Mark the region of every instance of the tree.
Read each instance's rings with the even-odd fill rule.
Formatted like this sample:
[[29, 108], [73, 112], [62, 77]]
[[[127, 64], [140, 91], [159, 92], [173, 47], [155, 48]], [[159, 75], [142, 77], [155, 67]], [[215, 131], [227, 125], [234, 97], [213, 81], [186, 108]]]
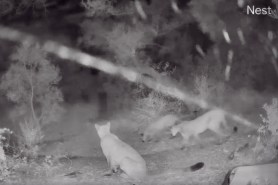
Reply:
[[0, 85], [0, 89], [4, 92], [7, 98], [15, 104], [15, 107], [11, 114], [13, 121], [20, 121], [20, 127], [25, 143], [28, 147], [33, 147], [39, 143], [43, 139], [42, 127], [47, 124], [54, 122], [61, 114], [63, 110], [60, 104], [63, 100], [62, 93], [57, 86], [57, 85], [61, 78], [59, 75], [60, 72], [58, 68], [52, 64], [47, 58], [46, 53], [37, 46], [30, 46], [24, 45], [15, 50], [17, 51], [11, 56], [14, 61], [10, 66], [7, 72], [2, 77]]
[[[103, 17], [107, 16], [116, 15], [133, 14], [134, 10], [132, 9], [130, 5], [132, 3], [125, 3], [124, 5], [117, 0], [82, 0], [81, 4], [86, 10], [87, 15], [93, 17], [101, 16]], [[121, 4], [116, 7], [115, 9], [115, 6], [118, 4]]]

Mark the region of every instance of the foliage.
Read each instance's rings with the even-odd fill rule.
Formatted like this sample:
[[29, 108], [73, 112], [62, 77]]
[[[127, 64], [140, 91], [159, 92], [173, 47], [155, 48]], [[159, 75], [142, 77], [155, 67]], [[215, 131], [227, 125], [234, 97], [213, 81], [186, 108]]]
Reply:
[[1, 128], [0, 131], [0, 181], [2, 181], [6, 178], [10, 176], [11, 172], [9, 170], [7, 166], [7, 160], [6, 155], [4, 151], [4, 143], [7, 138], [6, 139], [5, 134], [11, 134], [13, 133], [10, 129], [6, 128]]
[[91, 47], [96, 48], [103, 49], [110, 52], [113, 56], [112, 60], [124, 66], [134, 67], [138, 67], [143, 64], [137, 61], [136, 54], [137, 49], [145, 46], [148, 42], [152, 40], [153, 36], [149, 28], [139, 23], [135, 26], [123, 23], [116, 23], [110, 22], [104, 23], [101, 21], [84, 21], [81, 26], [83, 32], [83, 36], [79, 40], [79, 44], [87, 48]]
[[261, 116], [262, 120], [266, 127], [265, 129], [269, 130], [273, 136], [277, 136], [278, 134], [278, 100], [277, 98], [273, 98], [275, 99], [272, 99], [272, 104], [268, 105], [269, 104], [264, 104], [263, 108], [266, 112], [266, 117]]
[[58, 159], [52, 156], [45, 156], [42, 160], [41, 162], [40, 162], [33, 160], [29, 162], [26, 163], [24, 167], [28, 170], [29, 174], [32, 178], [33, 175], [35, 178], [47, 178], [52, 177], [59, 171], [63, 170], [63, 164], [58, 161]]
[[28, 11], [32, 10], [32, 12], [34, 15], [42, 11], [43, 11], [45, 15], [46, 11], [46, 8], [47, 0], [21, 0], [16, 2], [14, 1], [4, 0], [0, 0], [0, 17], [3, 16], [10, 14], [12, 14], [14, 11], [16, 15], [20, 15], [24, 14]]
[[47, 60], [45, 52], [34, 46], [24, 46], [17, 49], [17, 52], [11, 58], [17, 62], [12, 64], [8, 70], [3, 76], [1, 80], [0, 88], [6, 93], [7, 98], [16, 104], [16, 110], [14, 116], [24, 116], [25, 119], [31, 117], [40, 124], [44, 125], [56, 120], [58, 115], [60, 115], [62, 109], [59, 104], [63, 100], [61, 91], [56, 87], [61, 78], [59, 75], [59, 69], [53, 65]]
[[36, 157], [38, 154], [38, 149], [39, 149], [37, 144], [44, 138], [44, 135], [42, 131], [40, 126], [36, 124], [35, 123], [34, 121], [30, 120], [29, 122], [25, 121], [26, 122], [21, 122], [19, 123], [20, 129], [22, 133], [22, 138], [21, 138], [24, 142], [20, 147], [22, 152], [27, 156], [31, 156]]
[[[84, 33], [83, 37], [79, 39], [79, 43], [87, 48], [97, 48], [104, 49], [110, 52], [111, 58], [114, 62], [123, 66], [135, 69], [135, 70], [146, 74], [157, 75], [155, 71], [147, 66], [149, 65], [148, 61], [140, 59], [137, 54], [138, 49], [145, 46], [152, 38], [152, 34], [148, 27], [145, 27], [141, 24], [134, 26], [122, 22], [116, 24], [111, 22], [103, 24], [103, 22], [95, 21], [84, 21], [81, 26]], [[110, 111], [116, 110], [130, 108], [133, 103], [134, 97], [134, 89], [138, 86], [128, 83], [123, 83], [123, 81], [117, 78], [109, 77], [106, 75], [100, 74], [98, 77], [98, 81], [100, 82], [100, 86], [108, 95], [108, 107]]]
[[4, 151], [4, 143], [6, 139], [7, 139], [5, 135], [8, 134], [8, 135], [13, 133], [10, 129], [6, 128], [0, 128], [0, 161], [5, 161], [6, 159], [6, 155]]
[[[12, 130], [3, 127], [0, 131], [0, 142], [1, 144], [0, 155], [4, 155], [0, 157], [0, 182], [12, 183], [15, 182], [22, 182], [23, 179], [34, 178], [46, 178], [51, 177], [57, 173], [57, 171], [65, 171], [64, 164], [72, 163], [67, 157], [63, 155], [58, 153], [58, 155], [52, 156], [43, 156], [38, 159], [36, 151], [36, 147], [27, 150], [26, 148], [24, 151], [24, 147], [27, 147], [28, 143], [20, 143], [25, 146], [20, 146], [20, 150], [18, 150], [12, 155], [5, 155], [3, 149], [3, 143], [6, 148], [14, 146], [9, 146], [8, 142], [6, 142], [8, 135], [13, 134]], [[64, 158], [66, 163], [58, 161]], [[30, 126], [27, 122], [24, 126], [28, 127]], [[31, 143], [35, 139], [29, 139]], [[28, 134], [32, 134], [32, 132], [28, 131], [27, 130]], [[34, 154], [30, 154], [31, 151]], [[25, 172], [22, 174], [20, 173]], [[28, 153], [25, 152], [30, 152]]]
[[278, 149], [277, 151], [278, 143], [278, 99], [274, 98], [271, 105], [266, 104], [265, 103], [263, 107], [266, 112], [266, 117], [261, 116], [263, 123], [258, 130], [258, 135], [257, 142], [255, 147], [255, 151], [256, 151], [259, 158], [262, 159], [270, 159], [270, 160], [278, 156]]
[[0, 142], [1, 144], [3, 140], [6, 140], [6, 136], [5, 138], [4, 134], [12, 134], [13, 133], [10, 129], [6, 128], [0, 128]]
[[128, 5], [115, 8], [115, 7], [118, 2], [118, 0], [82, 0], [82, 5], [86, 10], [88, 15], [93, 17], [97, 17], [99, 16], [104, 17], [112, 15], [116, 15], [129, 14], [133, 13], [132, 9]]
[[209, 33], [211, 37], [211, 38], [215, 39], [221, 35], [221, 31], [225, 28], [225, 24], [217, 14], [218, 10], [218, 4], [222, 1], [223, 3], [223, 0], [204, 1], [198, 0], [194, 0], [190, 2], [190, 3], [192, 15], [195, 17], [200, 24], [201, 28], [202, 29], [204, 33]]
[[88, 48], [96, 48], [105, 50], [104, 49], [109, 46], [108, 45], [103, 33], [105, 33], [108, 31], [107, 30], [111, 29], [111, 24], [112, 24], [109, 20], [108, 23], [104, 23], [101, 21], [97, 20], [93, 21], [85, 20], [79, 24], [82, 32], [82, 36], [78, 39], [78, 43], [81, 47]]
[[111, 14], [115, 11], [113, 5], [113, 0], [85, 0], [87, 1], [82, 0], [82, 2], [81, 4], [86, 8], [89, 15], [91, 16], [95, 16], [107, 14]]
[[210, 94], [210, 89], [208, 84], [208, 80], [207, 76], [203, 74], [204, 75], [198, 76], [196, 76], [195, 79], [195, 88], [197, 91], [198, 96], [203, 99], [206, 100], [207, 100]]
[[[189, 1], [187, 8], [181, 7], [182, 12], [182, 16], [176, 15], [171, 9], [169, 1], [160, 0], [154, 0], [147, 5], [145, 2], [141, 2], [143, 8], [148, 17], [146, 22], [141, 21], [132, 15], [122, 16], [115, 15], [114, 19], [102, 19], [86, 20], [81, 24], [83, 35], [79, 41], [91, 50], [100, 49], [106, 52], [105, 57], [121, 65], [133, 68], [141, 73], [145, 74], [158, 79], [154, 71], [162, 74], [161, 70], [155, 70], [156, 65], [160, 63], [167, 63], [170, 68], [176, 68], [169, 77], [182, 82], [189, 89], [196, 89], [195, 93], [206, 99], [207, 98], [212, 99], [216, 105], [223, 103], [221, 98], [228, 86], [238, 88], [249, 85], [252, 88], [266, 88], [265, 80], [269, 83], [273, 82], [275, 72], [271, 67], [270, 59], [272, 54], [266, 46], [268, 38], [264, 37], [266, 29], [272, 30], [271, 27], [259, 30], [256, 21], [247, 16], [242, 16], [242, 12], [239, 11], [236, 2], [224, 0], [214, 0], [210, 2], [195, 0]], [[227, 66], [228, 51], [233, 51], [234, 54], [231, 66], [230, 77], [230, 81], [225, 81], [224, 72]], [[94, 3], [101, 3], [102, 9], [119, 8], [111, 1], [104, 1], [100, 2], [91, 0]], [[206, 68], [205, 73], [197, 74], [199, 68]], [[140, 58], [138, 55], [138, 50], [143, 51], [144, 57]], [[265, 71], [273, 70], [268, 76]], [[202, 75], [206, 76], [206, 83]], [[275, 45], [273, 40], [270, 45]], [[254, 37], [262, 39], [251, 39]], [[110, 82], [106, 81], [108, 87]], [[258, 52], [263, 50], [268, 52]], [[116, 2], [120, 4], [125, 2]], [[210, 94], [214, 95], [209, 97]]]
[[13, 10], [14, 6], [12, 2], [8, 0], [0, 0], [0, 13], [1, 11], [0, 16], [1, 16], [5, 15], [9, 13]]
[[[41, 128], [43, 126], [56, 121], [63, 111], [63, 110], [60, 104], [63, 100], [62, 93], [56, 86], [61, 78], [59, 75], [59, 69], [49, 62], [44, 51], [42, 51], [38, 46], [28, 46], [24, 45], [18, 49], [12, 57], [15, 62], [11, 64], [7, 72], [2, 76], [0, 88], [5, 94], [9, 100], [15, 103], [15, 107], [11, 114], [14, 121], [22, 120], [20, 126], [24, 139], [27, 139], [26, 144], [36, 143], [40, 139], [42, 139], [42, 133]], [[30, 139], [36, 139], [37, 141], [30, 141]], [[33, 148], [32, 144], [29, 148]]]
[[42, 10], [46, 11], [46, 6], [47, 0], [21, 0], [17, 7], [16, 8], [16, 13], [18, 14], [22, 14], [27, 12], [25, 11], [31, 10], [29, 9], [33, 10], [33, 12], [34, 14], [36, 10]]
[[144, 27], [140, 27], [138, 26], [134, 28], [133, 28], [129, 26], [121, 24], [117, 25], [115, 25], [112, 30], [105, 35], [108, 43], [108, 45], [111, 51], [113, 51], [118, 59], [117, 61], [121, 64], [125, 66], [128, 66], [139, 65], [137, 61], [134, 61], [135, 54], [137, 49], [142, 47], [150, 41], [152, 37], [151, 33], [147, 30], [146, 31]]
[[19, 157], [7, 158], [7, 160], [3, 163], [1, 163], [0, 169], [1, 175], [0, 173], [0, 178], [1, 182], [10, 183], [21, 183], [26, 180], [31, 179], [38, 178], [41, 180], [45, 180], [47, 181], [49, 177], [53, 177], [58, 172], [62, 173], [65, 169], [65, 167], [63, 163], [59, 162], [58, 158], [56, 158], [52, 156], [45, 156], [39, 160], [31, 159], [33, 160], [28, 160], [28, 158], [24, 157], [23, 158]]
[[[198, 75], [195, 76], [194, 81], [194, 94], [195, 96], [207, 101], [208, 101], [208, 99], [211, 94], [211, 88], [209, 86], [208, 82], [208, 78], [206, 74], [201, 74], [200, 76]], [[196, 113], [200, 111], [200, 108], [193, 104], [188, 104], [188, 109], [189, 107], [190, 112]]]
[[139, 122], [144, 123], [149, 123], [153, 118], [157, 117], [168, 107], [163, 95], [159, 93], [153, 92], [151, 92], [147, 97], [140, 99], [138, 99], [135, 106], [135, 110], [134, 114], [137, 115]]
[[165, 114], [171, 113], [175, 113], [175, 114], [184, 112], [185, 106], [182, 101], [175, 100], [160, 93], [153, 91], [152, 91], [145, 97], [137, 98], [133, 106], [133, 115], [138, 123], [140, 123], [139, 127], [144, 127], [144, 125], [148, 124], [155, 119]]
[[[192, 73], [190, 80], [192, 78], [191, 82], [187, 82], [187, 84], [193, 83], [192, 92], [193, 95], [210, 103], [214, 103], [212, 104], [217, 105], [223, 106], [223, 100], [225, 87], [224, 76], [222, 70], [221, 72], [222, 67], [220, 62], [217, 61], [215, 55], [214, 57], [213, 52], [209, 52], [206, 57], [200, 60], [197, 69], [192, 69], [191, 73]], [[188, 108], [192, 111], [198, 111], [201, 109], [193, 105], [188, 105]]]

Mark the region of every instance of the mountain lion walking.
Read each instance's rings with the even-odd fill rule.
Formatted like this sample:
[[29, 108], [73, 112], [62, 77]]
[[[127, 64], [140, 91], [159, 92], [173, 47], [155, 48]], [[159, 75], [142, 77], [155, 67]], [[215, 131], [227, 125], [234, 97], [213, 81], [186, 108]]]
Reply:
[[187, 144], [189, 139], [192, 137], [195, 139], [199, 140], [199, 134], [200, 134], [207, 130], [210, 130], [216, 133], [217, 135], [225, 137], [228, 135], [224, 134], [221, 128], [222, 125], [224, 128], [228, 128], [226, 119], [224, 111], [223, 111], [219, 109], [215, 109], [210, 111], [195, 119], [190, 121], [184, 121], [180, 124], [172, 127], [171, 132], [172, 136], [176, 136], [177, 132], [181, 134], [184, 140], [184, 144]]
[[142, 135], [142, 141], [144, 142], [148, 142], [152, 140], [156, 141], [159, 140], [165, 130], [166, 131], [167, 129], [171, 130], [170, 129], [180, 118], [176, 115], [172, 114], [168, 114], [164, 116], [161, 116], [163, 117], [157, 119], [153, 122], [148, 125], [145, 129]]

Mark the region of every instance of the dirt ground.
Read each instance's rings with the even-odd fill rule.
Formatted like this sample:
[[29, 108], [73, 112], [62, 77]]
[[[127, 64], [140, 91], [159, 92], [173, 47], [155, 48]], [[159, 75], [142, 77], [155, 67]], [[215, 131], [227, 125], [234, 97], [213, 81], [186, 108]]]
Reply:
[[[171, 185], [221, 185], [228, 171], [237, 166], [261, 163], [263, 161], [258, 161], [253, 150], [254, 142], [256, 138], [254, 130], [247, 129], [243, 126], [237, 125], [239, 129], [237, 133], [233, 133], [230, 137], [225, 140], [220, 140], [210, 133], [202, 135], [202, 143], [188, 146], [183, 150], [181, 150], [181, 137], [180, 135], [173, 139], [166, 138], [157, 142], [143, 143], [137, 131], [138, 125], [132, 118], [132, 114], [122, 113], [124, 115], [111, 118], [111, 132], [115, 134], [122, 140], [130, 145], [138, 151], [146, 161], [148, 170], [148, 177], [139, 184], [146, 185], [168, 184]], [[57, 159], [56, 164], [48, 165], [44, 165], [33, 164], [23, 165], [14, 172], [11, 180], [2, 182], [1, 184], [28, 185], [60, 185], [64, 184], [75, 185], [116, 185], [131, 184], [117, 175], [111, 176], [104, 176], [104, 173], [109, 169], [105, 158], [101, 150], [98, 136], [92, 122], [88, 122], [91, 116], [89, 112], [96, 108], [89, 106], [77, 105], [70, 108], [60, 123], [47, 128], [46, 129], [45, 145], [39, 153], [43, 156], [52, 156]], [[205, 164], [203, 168], [194, 172], [186, 172], [164, 173], [165, 170], [174, 169], [181, 169], [192, 165], [198, 162], [202, 162]], [[240, 148], [239, 152], [232, 156], [233, 151]], [[235, 123], [229, 122], [231, 130]]]
[[[232, 135], [229, 139], [222, 143], [210, 141], [205, 136], [203, 137], [204, 143], [190, 146], [183, 150], [180, 149], [180, 136], [173, 140], [168, 139], [155, 143], [145, 143], [141, 142], [140, 137], [132, 127], [126, 127], [123, 129], [118, 125], [117, 129], [112, 129], [112, 131], [142, 154], [143, 157], [146, 161], [149, 175], [144, 182], [139, 184], [150, 184], [197, 185], [217, 185], [222, 183], [227, 172], [231, 169], [236, 166], [256, 163], [255, 157], [251, 147], [252, 137], [248, 137], [248, 133], [244, 132], [239, 132]], [[39, 177], [35, 176], [26, 178], [23, 168], [20, 172], [23, 180], [19, 183], [8, 183], [10, 184], [27, 185], [38, 184], [53, 185], [70, 184], [74, 185], [105, 184], [131, 184], [117, 175], [111, 176], [102, 176], [108, 169], [106, 160], [101, 151], [99, 144], [94, 148], [94, 152], [92, 156], [61, 158], [59, 160], [62, 165], [57, 168], [50, 169], [48, 173]], [[194, 172], [174, 173], [163, 173], [166, 169], [183, 168], [194, 164], [198, 162], [204, 162], [205, 166], [200, 170]], [[245, 146], [233, 159], [229, 157], [233, 151], [241, 146]], [[119, 122], [123, 123], [124, 119], [114, 121], [115, 126]], [[128, 122], [131, 120], [124, 120]], [[247, 147], [246, 143], [249, 143]]]

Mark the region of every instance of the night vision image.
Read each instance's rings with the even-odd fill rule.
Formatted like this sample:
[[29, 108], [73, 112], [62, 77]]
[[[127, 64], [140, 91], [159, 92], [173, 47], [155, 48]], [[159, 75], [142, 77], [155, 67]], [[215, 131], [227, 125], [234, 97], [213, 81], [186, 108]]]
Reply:
[[71, 0], [0, 0], [0, 184], [7, 185], [278, 185], [278, 0]]

